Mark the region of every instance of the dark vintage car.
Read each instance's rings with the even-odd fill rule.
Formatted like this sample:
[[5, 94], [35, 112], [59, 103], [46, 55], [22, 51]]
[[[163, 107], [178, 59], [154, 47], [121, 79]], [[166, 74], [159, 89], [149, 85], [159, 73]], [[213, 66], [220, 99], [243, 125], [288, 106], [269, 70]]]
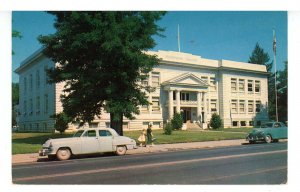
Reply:
[[279, 139], [287, 139], [287, 128], [283, 123], [279, 122], [266, 122], [261, 125], [260, 128], [255, 128], [247, 135], [246, 140], [250, 142], [248, 143], [254, 143], [257, 141], [265, 141], [266, 143], [277, 142], [278, 142]]

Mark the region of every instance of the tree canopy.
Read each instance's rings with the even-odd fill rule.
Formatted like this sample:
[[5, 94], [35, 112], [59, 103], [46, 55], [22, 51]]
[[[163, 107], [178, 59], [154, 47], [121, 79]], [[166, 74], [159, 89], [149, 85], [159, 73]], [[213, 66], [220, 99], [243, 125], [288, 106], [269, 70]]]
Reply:
[[118, 133], [122, 135], [122, 120], [123, 116], [132, 119], [134, 115], [139, 113], [138, 105], [148, 105], [146, 94], [140, 83], [158, 62], [158, 57], [148, 55], [144, 52], [155, 46], [154, 35], [159, 35], [164, 30], [155, 23], [166, 13], [162, 12], [115, 12], [111, 11], [103, 12], [48, 12], [56, 16], [56, 20], [54, 25], [57, 30], [55, 34], [44, 36], [39, 36], [39, 41], [45, 46], [44, 54], [52, 59], [56, 63], [60, 63], [53, 69], [49, 69], [48, 74], [50, 78], [50, 83], [66, 82], [61, 99], [65, 113], [72, 118], [76, 118], [86, 122], [91, 122], [95, 116], [100, 117], [103, 109], [109, 112], [111, 116], [111, 125]]
[[260, 47], [258, 43], [256, 43], [254, 50], [252, 52], [251, 56], [249, 58], [248, 63], [258, 64], [265, 65], [267, 69], [268, 72], [270, 72], [272, 68], [273, 62], [270, 62], [270, 58], [268, 53], [264, 52], [264, 49]]

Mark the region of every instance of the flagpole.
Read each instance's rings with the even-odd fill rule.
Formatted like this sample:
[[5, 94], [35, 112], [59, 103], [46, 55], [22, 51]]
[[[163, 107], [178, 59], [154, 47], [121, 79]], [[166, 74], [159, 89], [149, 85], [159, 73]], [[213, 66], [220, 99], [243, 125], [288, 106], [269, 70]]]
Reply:
[[274, 80], [275, 78], [275, 100], [276, 116], [276, 120], [278, 123], [278, 114], [277, 99], [277, 85], [276, 87], [277, 83], [277, 74], [276, 59], [276, 37], [275, 30], [273, 30], [273, 48], [274, 62], [275, 76]]
[[180, 49], [180, 36], [179, 23], [178, 26], [178, 48], [179, 52], [181, 52]]

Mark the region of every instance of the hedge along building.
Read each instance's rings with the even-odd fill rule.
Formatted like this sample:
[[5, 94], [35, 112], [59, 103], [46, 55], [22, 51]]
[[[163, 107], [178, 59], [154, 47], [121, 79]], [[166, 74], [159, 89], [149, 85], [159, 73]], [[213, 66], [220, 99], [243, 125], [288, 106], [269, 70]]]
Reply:
[[[253, 64], [224, 60], [213, 60], [186, 53], [169, 51], [148, 51], [147, 53], [151, 55], [157, 55], [160, 60], [160, 65], [156, 66], [149, 75], [149, 78], [141, 83], [156, 88], [154, 92], [149, 93], [147, 97], [151, 105], [147, 106], [140, 106], [140, 114], [136, 116], [136, 120], [129, 120], [125, 118], [123, 125], [124, 130], [141, 129], [147, 127], [149, 123], [152, 123], [154, 128], [162, 128], [164, 123], [170, 120], [176, 112], [182, 114], [184, 121], [184, 126], [188, 128], [207, 128], [208, 124], [213, 113], [218, 113], [222, 119], [224, 127], [237, 127], [258, 125], [263, 121], [268, 121], [267, 107], [268, 105], [268, 93], [267, 80], [268, 74], [264, 65]], [[55, 121], [50, 116], [63, 110], [60, 98], [64, 84], [47, 84], [47, 76], [45, 70], [49, 68], [53, 68], [56, 64], [49, 58], [42, 54], [42, 48], [23, 61], [15, 72], [19, 74], [20, 93], [19, 122], [19, 129], [22, 131], [53, 131]], [[100, 119], [96, 119], [89, 125], [92, 127], [110, 127], [109, 113], [103, 113]], [[75, 129], [78, 125], [70, 125], [70, 129]]]

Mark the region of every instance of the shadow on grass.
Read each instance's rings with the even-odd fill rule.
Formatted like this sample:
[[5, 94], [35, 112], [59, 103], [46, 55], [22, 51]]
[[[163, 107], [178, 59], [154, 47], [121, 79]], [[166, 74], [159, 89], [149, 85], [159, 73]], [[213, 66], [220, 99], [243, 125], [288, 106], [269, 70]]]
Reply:
[[51, 135], [44, 135], [34, 136], [23, 138], [14, 138], [12, 139], [12, 143], [16, 143], [33, 144], [41, 144], [41, 145], [50, 138], [61, 138], [72, 137], [72, 134], [53, 134]]

